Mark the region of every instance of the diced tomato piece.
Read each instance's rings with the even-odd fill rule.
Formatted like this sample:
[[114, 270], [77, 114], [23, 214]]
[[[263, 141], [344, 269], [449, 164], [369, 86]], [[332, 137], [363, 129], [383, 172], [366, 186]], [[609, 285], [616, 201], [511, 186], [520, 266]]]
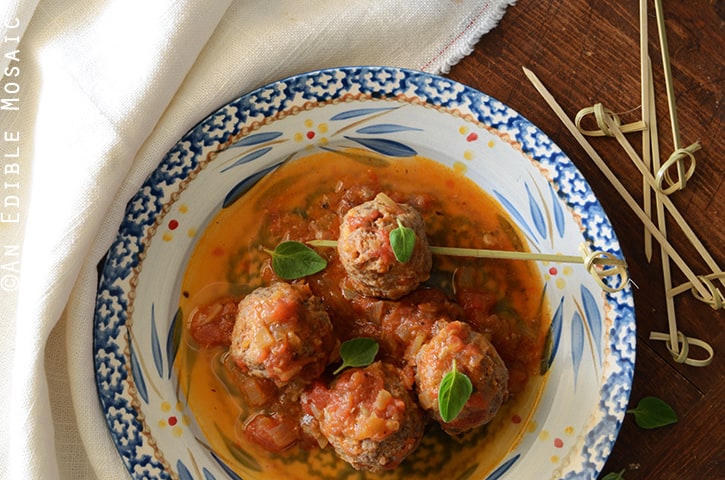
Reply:
[[274, 412], [270, 414], [260, 414], [254, 417], [246, 426], [245, 433], [250, 439], [263, 448], [268, 451], [276, 453], [282, 452], [295, 444], [301, 437], [301, 433], [297, 415], [286, 415], [280, 412]]
[[231, 343], [231, 336], [236, 318], [237, 310], [237, 303], [232, 299], [223, 299], [223, 300], [205, 305], [199, 308], [192, 314], [189, 329], [191, 335], [202, 347], [207, 348], [215, 346], [229, 346]]

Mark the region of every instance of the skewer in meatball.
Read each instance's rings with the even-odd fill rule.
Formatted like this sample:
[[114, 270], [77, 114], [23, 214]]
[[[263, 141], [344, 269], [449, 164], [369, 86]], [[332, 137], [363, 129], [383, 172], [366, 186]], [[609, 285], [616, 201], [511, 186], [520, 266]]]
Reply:
[[404, 387], [399, 379], [400, 371], [393, 365], [378, 361], [364, 368], [349, 368], [335, 379], [329, 388], [320, 382], [314, 384], [303, 393], [301, 399], [304, 411], [315, 419], [318, 431], [329, 443], [340, 457], [356, 469], [378, 473], [395, 468], [411, 453], [417, 448], [423, 436], [425, 425], [425, 416], [414, 400], [411, 392]]
[[[338, 253], [342, 264], [347, 272], [350, 285], [354, 290], [363, 295], [393, 299], [397, 299], [412, 291], [422, 282], [429, 278], [432, 262], [432, 257], [425, 232], [424, 222], [419, 212], [409, 205], [397, 203], [382, 192], [376, 198], [348, 210], [342, 219], [338, 241]], [[399, 223], [415, 232], [415, 243], [411, 258], [404, 263], [397, 260], [390, 243], [390, 232], [399, 227]]]
[[[443, 430], [452, 435], [456, 435], [487, 423], [493, 418], [508, 396], [508, 370], [495, 349], [485, 336], [477, 332], [464, 322], [439, 322], [434, 328], [434, 337], [419, 349], [416, 359], [417, 366], [415, 379], [420, 405], [440, 423]], [[444, 422], [440, 415], [438, 404], [438, 393], [442, 378], [452, 370], [455, 359], [457, 371], [469, 376], [474, 390], [458, 416], [449, 422]]]
[[307, 284], [291, 284], [279, 282], [267, 287], [260, 287], [242, 299], [239, 305], [229, 353], [234, 362], [245, 371], [252, 375], [272, 380], [280, 388], [293, 380], [301, 382], [311, 381], [319, 376], [332, 359], [332, 353], [337, 350], [337, 341], [328, 315], [318, 297], [314, 296]]

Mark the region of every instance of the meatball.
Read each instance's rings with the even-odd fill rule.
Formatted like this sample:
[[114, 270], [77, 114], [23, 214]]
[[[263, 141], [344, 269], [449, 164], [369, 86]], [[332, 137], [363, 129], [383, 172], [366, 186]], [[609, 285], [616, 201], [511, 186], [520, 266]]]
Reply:
[[[434, 334], [431, 340], [420, 348], [416, 357], [417, 366], [415, 379], [420, 405], [426, 410], [440, 423], [443, 430], [452, 435], [456, 435], [485, 424], [491, 420], [508, 397], [508, 370], [496, 350], [484, 335], [474, 330], [466, 322], [439, 322], [434, 328]], [[455, 359], [457, 371], [467, 375], [474, 387], [471, 396], [457, 417], [446, 423], [441, 418], [438, 407], [438, 393], [442, 378], [452, 370]]]
[[291, 284], [279, 282], [267, 287], [260, 287], [242, 299], [239, 305], [229, 353], [233, 361], [243, 370], [254, 376], [270, 379], [278, 386], [284, 386], [293, 380], [305, 382], [313, 380], [321, 374], [332, 359], [332, 352], [337, 351], [337, 341], [328, 315], [318, 297], [314, 296], [307, 284]]
[[[362, 295], [396, 299], [412, 291], [422, 282], [429, 278], [432, 262], [432, 257], [425, 232], [424, 220], [412, 206], [397, 203], [381, 192], [376, 198], [348, 210], [342, 219], [338, 241], [338, 252], [341, 262], [347, 273], [350, 286]], [[415, 243], [411, 258], [404, 263], [397, 260], [391, 246], [389, 236], [391, 231], [399, 227], [398, 222], [415, 232]]]
[[362, 308], [367, 304], [371, 323], [378, 328], [373, 335], [380, 344], [381, 353], [399, 365], [414, 365], [416, 355], [421, 346], [429, 340], [432, 336], [433, 327], [440, 321], [450, 321], [463, 319], [463, 310], [446, 296], [445, 292], [436, 288], [420, 288], [396, 301], [373, 299], [362, 297], [352, 300]]
[[329, 388], [320, 382], [314, 384], [301, 395], [303, 410], [316, 421], [318, 430], [341, 458], [358, 470], [378, 473], [395, 468], [411, 453], [417, 448], [423, 436], [425, 425], [425, 416], [413, 398], [412, 392], [406, 389], [399, 380], [399, 370], [391, 364], [378, 361], [365, 368], [349, 368], [335, 379]]

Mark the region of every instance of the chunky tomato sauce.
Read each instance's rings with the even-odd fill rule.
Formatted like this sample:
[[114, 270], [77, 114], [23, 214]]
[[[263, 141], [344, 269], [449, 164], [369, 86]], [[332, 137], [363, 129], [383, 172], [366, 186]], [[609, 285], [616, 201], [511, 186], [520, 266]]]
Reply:
[[[257, 450], [259, 444], [267, 451], [306, 456], [300, 464], [311, 465], [310, 454], [287, 450], [290, 445], [311, 447], [300, 430], [301, 409], [288, 407], [270, 382], [238, 374], [225, 358], [233, 323], [234, 303], [256, 288], [277, 281], [268, 252], [283, 240], [337, 239], [341, 218], [347, 210], [383, 192], [396, 201], [414, 206], [423, 216], [430, 245], [513, 250], [524, 250], [521, 236], [499, 204], [463, 175], [425, 158], [390, 161], [324, 152], [290, 162], [258, 183], [241, 200], [222, 210], [207, 227], [189, 261], [179, 301], [185, 324], [178, 364], [178, 381], [197, 420], [212, 446], [228, 452], [225, 459], [247, 469], [243, 459], [252, 451], [255, 458], [265, 458], [265, 468], [282, 470], [290, 478], [307, 478], [306, 474], [290, 473], [292, 461], [278, 461]], [[510, 404], [533, 406], [540, 382], [540, 365], [549, 312], [543, 298], [543, 284], [536, 267], [528, 262], [434, 256], [431, 279], [417, 291], [397, 301], [363, 297], [346, 288], [345, 275], [334, 248], [315, 249], [329, 261], [326, 269], [305, 279], [313, 293], [322, 299], [340, 341], [361, 336], [376, 338], [381, 345], [380, 357], [402, 365], [408, 349], [430, 332], [430, 311], [449, 319], [466, 321], [490, 339], [509, 369]]]

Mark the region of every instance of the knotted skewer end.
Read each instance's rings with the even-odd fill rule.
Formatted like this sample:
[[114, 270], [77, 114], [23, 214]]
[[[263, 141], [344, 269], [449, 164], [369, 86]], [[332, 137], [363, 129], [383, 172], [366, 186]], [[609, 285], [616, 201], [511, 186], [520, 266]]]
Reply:
[[[604, 291], [611, 293], [619, 291], [625, 288], [629, 281], [629, 276], [626, 263], [625, 261], [608, 252], [600, 251], [592, 251], [588, 244], [582, 243], [579, 248], [583, 258], [583, 263], [586, 269]], [[616, 280], [605, 283], [605, 278], [619, 278]]]

